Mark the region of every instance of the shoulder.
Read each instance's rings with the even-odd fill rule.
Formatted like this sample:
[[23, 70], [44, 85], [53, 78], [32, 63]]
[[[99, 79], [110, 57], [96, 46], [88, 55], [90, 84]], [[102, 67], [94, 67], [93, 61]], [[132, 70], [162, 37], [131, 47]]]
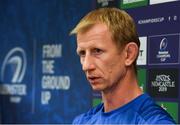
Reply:
[[142, 101], [138, 107], [137, 112], [139, 114], [139, 118], [140, 118], [139, 122], [150, 124], [170, 124], [175, 123], [171, 116], [161, 107], [155, 103], [155, 102], [151, 97], [146, 94], [142, 95], [144, 96], [142, 100]]
[[73, 119], [73, 124], [76, 124], [85, 123], [100, 111], [101, 111], [101, 110], [103, 106], [103, 104], [101, 104], [97, 105], [98, 106], [91, 108], [88, 112], [78, 115], [80, 116], [75, 117], [74, 121]]

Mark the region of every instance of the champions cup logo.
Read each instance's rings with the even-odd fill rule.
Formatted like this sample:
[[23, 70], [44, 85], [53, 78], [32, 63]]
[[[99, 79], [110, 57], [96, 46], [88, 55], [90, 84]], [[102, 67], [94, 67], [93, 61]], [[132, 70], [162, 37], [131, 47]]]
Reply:
[[[4, 84], [0, 84], [0, 94], [5, 95], [11, 95], [10, 100], [11, 102], [18, 103], [21, 101], [21, 97], [20, 96], [26, 95], [26, 85], [22, 84], [20, 84], [22, 81], [24, 77], [26, 69], [27, 63], [26, 55], [25, 51], [21, 48], [19, 47], [15, 47], [7, 53], [3, 62], [1, 72], [1, 79]], [[8, 84], [7, 82], [8, 80]]]
[[168, 45], [168, 41], [167, 38], [163, 38], [160, 43], [160, 50], [158, 52], [157, 58], [159, 58], [161, 62], [167, 61], [166, 60], [166, 59], [171, 57], [172, 56], [168, 53], [170, 52], [166, 50]]
[[168, 44], [168, 40], [165, 38], [163, 38], [160, 43], [160, 51], [165, 51], [166, 49]]

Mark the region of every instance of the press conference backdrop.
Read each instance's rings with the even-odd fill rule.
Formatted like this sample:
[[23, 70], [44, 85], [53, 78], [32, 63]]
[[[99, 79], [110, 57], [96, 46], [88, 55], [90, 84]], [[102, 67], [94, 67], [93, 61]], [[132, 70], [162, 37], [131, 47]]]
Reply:
[[179, 123], [180, 109], [179, 110], [180, 100], [180, 73], [179, 75], [180, 66], [180, 1], [170, 0], [17, 0], [1, 0], [0, 3], [0, 123], [71, 123], [75, 116], [86, 111], [90, 108], [101, 102], [101, 98], [100, 94], [92, 91], [81, 69], [78, 56], [76, 54], [76, 41], [74, 36], [69, 36], [69, 32], [86, 13], [96, 8], [107, 7], [115, 7], [123, 9], [129, 13], [134, 19], [136, 23], [141, 43], [140, 52], [137, 63], [138, 65], [138, 82], [144, 92], [148, 92], [156, 101], [160, 105], [171, 114], [174, 119]]

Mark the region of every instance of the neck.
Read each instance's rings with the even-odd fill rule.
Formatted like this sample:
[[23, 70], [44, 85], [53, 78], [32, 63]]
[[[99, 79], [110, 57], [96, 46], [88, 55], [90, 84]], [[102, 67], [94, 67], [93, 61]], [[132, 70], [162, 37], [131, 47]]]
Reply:
[[142, 92], [138, 85], [137, 81], [136, 76], [134, 73], [127, 71], [127, 73], [125, 77], [120, 81], [116, 84], [117, 85], [110, 90], [111, 91], [102, 92], [102, 97], [104, 104], [104, 112], [108, 112], [118, 108], [126, 104], [131, 101], [137, 97], [142, 94]]

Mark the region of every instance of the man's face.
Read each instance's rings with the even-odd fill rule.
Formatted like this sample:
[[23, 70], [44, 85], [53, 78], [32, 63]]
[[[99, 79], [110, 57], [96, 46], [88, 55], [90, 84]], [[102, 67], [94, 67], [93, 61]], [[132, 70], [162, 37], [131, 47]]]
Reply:
[[78, 33], [77, 36], [77, 52], [80, 57], [81, 65], [82, 63], [82, 68], [85, 73], [87, 78], [91, 85], [94, 90], [103, 91], [107, 91], [119, 84], [124, 75], [125, 71], [125, 63], [124, 65], [125, 59], [125, 54], [123, 50], [118, 50], [117, 46], [116, 46], [115, 42], [113, 42], [111, 38], [111, 34], [105, 24], [97, 24], [87, 31], [88, 32], [82, 33]]

